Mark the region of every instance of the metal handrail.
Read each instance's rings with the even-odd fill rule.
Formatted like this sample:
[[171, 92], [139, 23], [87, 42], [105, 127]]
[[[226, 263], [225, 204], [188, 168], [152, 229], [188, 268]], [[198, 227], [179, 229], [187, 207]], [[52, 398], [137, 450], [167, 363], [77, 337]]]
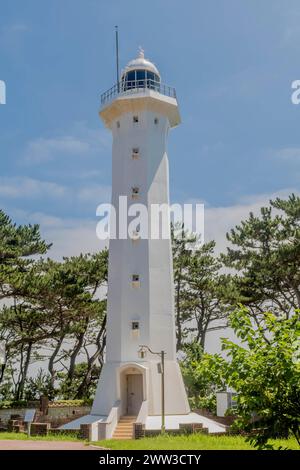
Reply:
[[112, 100], [119, 95], [123, 94], [127, 95], [141, 92], [143, 90], [149, 89], [157, 92], [162, 94], [176, 99], [176, 92], [174, 87], [171, 87], [160, 82], [150, 79], [141, 79], [143, 80], [126, 81], [122, 81], [117, 83], [112, 87], [101, 95], [101, 104], [102, 106]]

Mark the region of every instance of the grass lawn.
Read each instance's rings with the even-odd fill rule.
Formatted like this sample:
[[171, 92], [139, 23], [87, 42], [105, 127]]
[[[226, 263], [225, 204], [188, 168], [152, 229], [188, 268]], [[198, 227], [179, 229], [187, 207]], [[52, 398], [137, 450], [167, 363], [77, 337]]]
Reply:
[[[240, 436], [211, 436], [203, 434], [194, 434], [192, 435], [170, 436], [160, 436], [149, 438], [151, 437], [138, 440], [112, 440], [100, 441], [94, 444], [114, 450], [253, 450], [249, 443], [245, 442], [244, 438]], [[298, 443], [293, 437], [287, 440], [281, 439], [269, 441], [277, 448], [281, 446], [293, 450], [300, 450]]]
[[[249, 443], [246, 443], [244, 438], [240, 436], [211, 436], [203, 434], [194, 434], [192, 435], [170, 436], [172, 435], [159, 436], [137, 440], [106, 440], [90, 443], [112, 450], [254, 450]], [[65, 434], [42, 436], [37, 436], [28, 438], [26, 434], [22, 433], [0, 432], [0, 440], [28, 440], [47, 441], [79, 441], [88, 444], [88, 442], [78, 438], [76, 434]], [[300, 450], [299, 446], [293, 437], [287, 440], [281, 439], [269, 441], [277, 448], [281, 446], [293, 450]]]
[[57, 435], [57, 434], [52, 435], [50, 434], [46, 436], [36, 436], [28, 437], [27, 434], [23, 433], [4, 432], [0, 432], [0, 440], [27, 440], [48, 441], [74, 441], [87, 442], [80, 439], [79, 439], [75, 433], [74, 434], [61, 434]]

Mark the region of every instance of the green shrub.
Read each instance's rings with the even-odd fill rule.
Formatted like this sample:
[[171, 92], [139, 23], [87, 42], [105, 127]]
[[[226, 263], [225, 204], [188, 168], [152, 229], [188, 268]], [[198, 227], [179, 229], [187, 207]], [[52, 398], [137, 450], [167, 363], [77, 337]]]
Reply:
[[16, 408], [14, 409], [22, 408], [26, 408], [27, 406], [27, 401], [25, 400], [2, 400], [4, 401], [0, 401], [0, 409], [7, 409]]
[[207, 396], [194, 396], [189, 398], [189, 400], [190, 406], [192, 410], [204, 408], [213, 413], [216, 413], [216, 396], [213, 392], [212, 394], [208, 394]]

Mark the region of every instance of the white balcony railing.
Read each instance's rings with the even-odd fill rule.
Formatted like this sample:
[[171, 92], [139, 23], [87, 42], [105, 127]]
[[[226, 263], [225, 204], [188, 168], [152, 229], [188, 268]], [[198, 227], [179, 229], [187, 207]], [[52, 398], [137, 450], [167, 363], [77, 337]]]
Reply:
[[125, 95], [137, 93], [140, 93], [141, 91], [149, 89], [157, 92], [169, 97], [176, 98], [176, 93], [175, 88], [171, 87], [160, 82], [149, 79], [142, 79], [144, 80], [126, 81], [121, 81], [116, 84], [111, 88], [105, 92], [101, 96], [101, 106], [103, 106], [117, 97], [117, 96], [125, 94]]

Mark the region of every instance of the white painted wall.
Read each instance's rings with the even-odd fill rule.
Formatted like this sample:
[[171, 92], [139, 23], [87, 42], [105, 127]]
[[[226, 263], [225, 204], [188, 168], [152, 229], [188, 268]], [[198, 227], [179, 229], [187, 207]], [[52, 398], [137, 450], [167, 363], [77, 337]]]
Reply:
[[[155, 351], [165, 350], [166, 354], [166, 414], [189, 414], [189, 407], [179, 367], [176, 361], [174, 307], [173, 292], [173, 274], [171, 240], [140, 240], [133, 243], [131, 239], [121, 240], [110, 240], [109, 253], [107, 343], [106, 363], [103, 368], [94, 403], [92, 413], [101, 415], [108, 414], [115, 401], [121, 399], [120, 384], [120, 371], [122, 367], [139, 365], [143, 370], [145, 384], [144, 399], [148, 400], [149, 414], [161, 414], [161, 376], [158, 372], [157, 365], [159, 357], [149, 355], [142, 361], [138, 356], [139, 344], [145, 344]], [[112, 203], [118, 212], [120, 195], [128, 196], [128, 206], [132, 203], [142, 203], [150, 208], [152, 204], [169, 204], [169, 172], [167, 150], [167, 137], [170, 127], [179, 123], [180, 119], [176, 100], [146, 89], [138, 94], [120, 96], [101, 111], [100, 115], [113, 134], [112, 168]], [[140, 274], [140, 288], [132, 288], [131, 283], [132, 274]], [[132, 321], [139, 321], [140, 327], [139, 337], [132, 334], [131, 325]], [[132, 186], [139, 186], [140, 194], [138, 200], [131, 200]], [[139, 148], [140, 156], [138, 160], [132, 159], [132, 148]], [[133, 123], [133, 116], [138, 116], [139, 122]], [[166, 221], [167, 230], [170, 230], [169, 221]], [[149, 209], [149, 224], [151, 224], [151, 213]], [[154, 124], [157, 117], [158, 123]]]

